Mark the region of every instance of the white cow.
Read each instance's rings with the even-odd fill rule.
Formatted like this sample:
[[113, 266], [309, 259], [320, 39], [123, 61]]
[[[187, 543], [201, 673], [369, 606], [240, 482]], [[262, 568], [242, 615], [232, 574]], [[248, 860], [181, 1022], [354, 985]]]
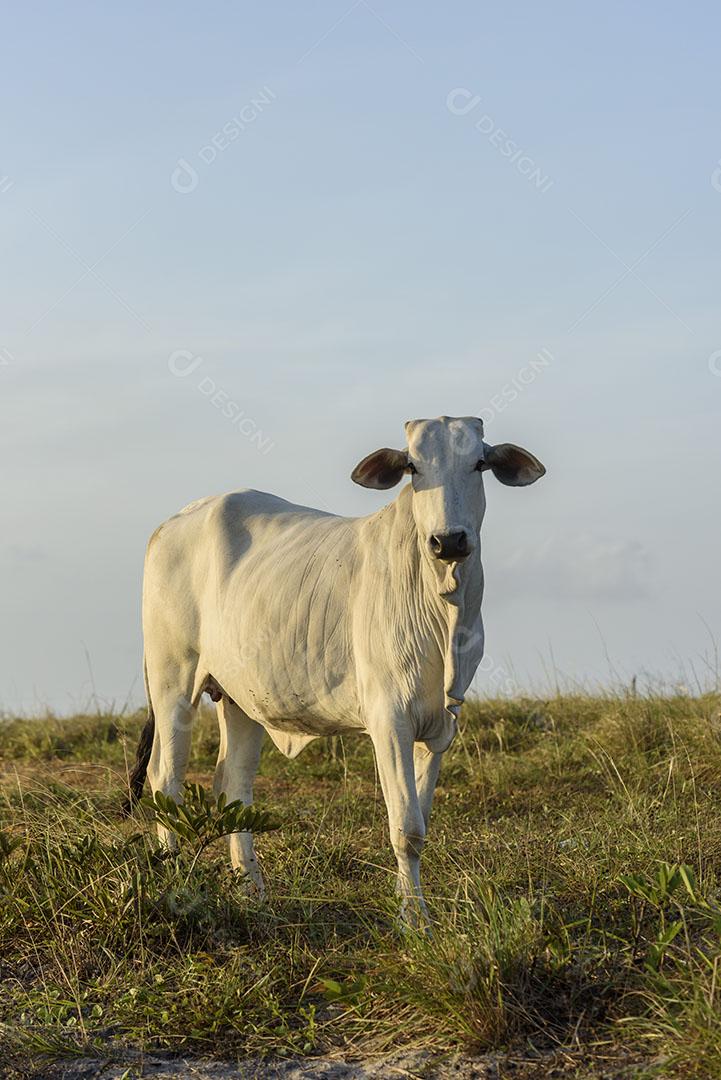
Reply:
[[[418, 865], [441, 760], [454, 737], [459, 709], [483, 654], [481, 528], [486, 505], [483, 474], [490, 469], [503, 484], [518, 486], [534, 483], [546, 470], [531, 453], [511, 444], [488, 446], [480, 419], [443, 417], [406, 423], [407, 450], [381, 449], [364, 458], [351, 474], [356, 484], [388, 490], [410, 473], [410, 481], [390, 504], [366, 518], [345, 518], [290, 503], [273, 495], [248, 490], [196, 501], [163, 524], [151, 537], [146, 556], [143, 602], [146, 685], [150, 711], [131, 778], [131, 797], [139, 798], [147, 769], [152, 789], [179, 799], [189, 754], [192, 721], [204, 690], [218, 702], [220, 744], [215, 790], [250, 805], [264, 731], [289, 758], [318, 736], [362, 730], [372, 738], [398, 867], [398, 888], [404, 916], [412, 922], [426, 917]], [[249, 832], [230, 837], [230, 859], [261, 894], [264, 886]], [[161, 840], [170, 845], [173, 839], [161, 830]]]

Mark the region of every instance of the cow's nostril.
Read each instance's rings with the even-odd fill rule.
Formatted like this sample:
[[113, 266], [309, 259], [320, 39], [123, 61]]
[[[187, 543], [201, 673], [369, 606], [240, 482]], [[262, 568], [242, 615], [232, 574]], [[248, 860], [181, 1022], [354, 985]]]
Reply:
[[453, 532], [430, 535], [429, 540], [430, 549], [435, 558], [447, 561], [454, 561], [466, 558], [470, 553], [470, 547], [467, 533], [463, 530]]

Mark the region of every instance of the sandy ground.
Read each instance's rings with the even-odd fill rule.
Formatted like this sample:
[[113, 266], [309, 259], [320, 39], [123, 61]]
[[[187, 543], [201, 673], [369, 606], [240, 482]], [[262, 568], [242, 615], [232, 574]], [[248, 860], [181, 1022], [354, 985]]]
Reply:
[[266, 1061], [255, 1059], [242, 1060], [234, 1064], [177, 1055], [149, 1054], [144, 1056], [127, 1054], [111, 1060], [86, 1058], [46, 1065], [31, 1073], [23, 1072], [24, 1080], [89, 1080], [96, 1077], [106, 1080], [227, 1080], [307, 1080], [314, 1077], [329, 1080], [473, 1080], [567, 1080], [580, 1076], [600, 1080], [631, 1080], [639, 1063], [630, 1060], [583, 1065], [579, 1060], [562, 1053], [515, 1060], [492, 1054], [475, 1057], [456, 1055], [438, 1061], [422, 1051], [404, 1052], [366, 1062], [350, 1062], [336, 1058], [312, 1058]]
[[233, 1078], [279, 1080], [303, 1080], [320, 1077], [329, 1080], [367, 1080], [384, 1078], [449, 1077], [460, 1079], [499, 1077], [498, 1070], [481, 1062], [476, 1065], [469, 1059], [458, 1059], [434, 1070], [426, 1055], [405, 1053], [367, 1063], [351, 1063], [336, 1059], [291, 1059], [284, 1061], [247, 1060], [232, 1064], [208, 1060], [149, 1055], [141, 1059], [128, 1059], [112, 1064], [90, 1059], [56, 1064], [48, 1071], [35, 1073], [36, 1080], [41, 1077], [51, 1080], [89, 1080], [94, 1077], [101, 1077], [105, 1080], [134, 1080], [137, 1076], [154, 1080], [229, 1080]]

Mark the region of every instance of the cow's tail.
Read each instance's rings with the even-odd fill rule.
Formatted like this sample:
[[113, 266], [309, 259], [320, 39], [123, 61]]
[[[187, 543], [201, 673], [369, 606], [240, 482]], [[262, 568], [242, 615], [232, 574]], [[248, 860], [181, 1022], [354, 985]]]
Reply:
[[147, 665], [144, 659], [144, 676], [148, 706], [147, 719], [142, 731], [137, 748], [135, 764], [129, 776], [129, 793], [122, 806], [122, 812], [124, 816], [129, 816], [135, 806], [141, 799], [154, 739], [155, 727], [155, 719], [148, 681]]

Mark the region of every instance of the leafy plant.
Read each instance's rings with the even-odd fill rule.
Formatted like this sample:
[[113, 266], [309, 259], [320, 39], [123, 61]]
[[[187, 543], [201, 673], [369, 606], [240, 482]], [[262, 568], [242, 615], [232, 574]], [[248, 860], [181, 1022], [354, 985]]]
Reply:
[[368, 985], [368, 978], [362, 975], [350, 977], [340, 982], [331, 978], [319, 978], [319, 986], [322, 991], [324, 999], [329, 1003], [340, 1005], [349, 1008], [355, 1007], [360, 1001]]
[[240, 800], [228, 801], [222, 792], [217, 799], [200, 784], [187, 782], [183, 786], [184, 798], [181, 803], [158, 791], [151, 797], [146, 797], [141, 801], [153, 814], [156, 821], [176, 835], [192, 844], [195, 852], [194, 862], [210, 844], [235, 832], [248, 831], [262, 833], [276, 830], [281, 826], [270, 812], [246, 805]]
[[682, 884], [688, 897], [694, 903], [698, 903], [696, 878], [692, 868], [686, 865], [664, 863], [660, 865], [655, 878], [649, 878], [641, 874], [631, 874], [621, 875], [619, 879], [632, 895], [643, 900], [654, 907], [660, 907], [670, 901]]

